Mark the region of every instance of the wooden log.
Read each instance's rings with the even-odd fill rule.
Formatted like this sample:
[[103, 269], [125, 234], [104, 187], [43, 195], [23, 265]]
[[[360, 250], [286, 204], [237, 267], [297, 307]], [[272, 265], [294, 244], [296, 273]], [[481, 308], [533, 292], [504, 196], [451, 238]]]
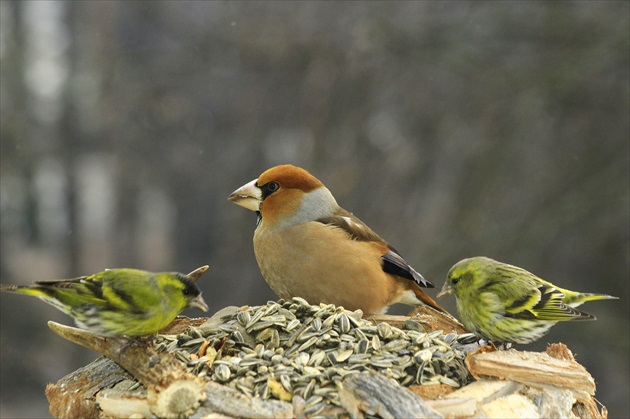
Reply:
[[510, 394], [510, 395], [494, 400], [486, 404], [481, 407], [481, 417], [492, 418], [528, 418], [532, 419], [541, 418], [541, 417], [533, 401], [521, 394]]
[[117, 384], [112, 388], [103, 389], [96, 394], [96, 400], [99, 410], [99, 417], [114, 418], [145, 417], [152, 417], [153, 413], [151, 411], [146, 397], [147, 395], [146, 389], [139, 384], [135, 379], [123, 381]]
[[446, 417], [472, 417], [481, 415], [480, 408], [485, 404], [490, 403], [499, 398], [504, 397], [519, 391], [525, 386], [509, 381], [487, 380], [480, 380], [472, 383], [447, 395], [443, 398], [438, 400], [427, 401], [427, 404], [442, 414]]
[[[503, 417], [507, 415], [538, 417], [552, 416], [589, 418], [606, 418], [607, 412], [605, 408], [600, 412], [592, 395], [595, 389], [593, 379], [575, 360], [566, 346], [559, 344], [550, 345], [546, 354], [514, 351], [490, 352], [474, 352], [467, 360], [468, 369], [480, 380], [456, 390], [447, 386], [416, 386], [412, 391], [375, 372], [353, 373], [346, 376], [339, 391], [341, 406], [308, 406], [301, 397], [274, 391], [273, 379], [268, 384], [275, 397], [291, 401], [269, 400], [248, 396], [224, 385], [199, 379], [186, 371], [186, 366], [168, 352], [157, 353], [151, 339], [102, 338], [83, 330], [51, 323], [50, 327], [64, 338], [102, 353], [116, 361], [104, 357], [48, 386], [46, 392], [50, 402], [50, 413], [56, 417], [127, 417], [132, 416], [185, 417], [191, 415], [200, 417], [304, 417], [316, 411], [321, 416], [351, 416], [377, 415], [384, 417]], [[438, 317], [437, 321], [424, 321], [402, 316], [365, 316], [374, 323], [385, 322], [403, 329], [410, 329], [409, 321], [429, 332], [436, 330], [466, 332], [448, 317], [427, 307], [425, 312]], [[178, 318], [163, 333], [180, 334], [192, 325], [201, 329], [213, 330], [243, 308], [228, 307], [209, 319]]]
[[169, 418], [185, 417], [193, 413], [205, 398], [204, 381], [187, 372], [185, 364], [175, 358], [171, 353], [165, 352], [159, 353], [153, 348], [151, 340], [104, 337], [96, 335], [88, 331], [63, 325], [53, 322], [48, 322], [49, 327], [62, 337], [73, 342], [104, 354], [126, 370], [147, 389], [147, 398], [150, 409], [156, 416]]
[[478, 379], [482, 377], [495, 377], [506, 380], [511, 380], [535, 387], [540, 386], [551, 385], [562, 388], [567, 388], [575, 392], [577, 399], [582, 400], [588, 400], [595, 394], [595, 381], [583, 366], [573, 360], [558, 359], [550, 356], [546, 353], [540, 353], [511, 350], [507, 351], [499, 351], [478, 353], [471, 353], [467, 356], [466, 365], [473, 376]]
[[49, 402], [49, 412], [53, 417], [76, 418], [98, 418], [97, 408], [94, 396], [104, 389], [110, 388], [120, 382], [134, 378], [109, 358], [102, 357], [83, 367], [53, 384], [48, 384], [46, 388], [46, 395]]
[[427, 405], [423, 400], [408, 389], [399, 385], [380, 374], [373, 372], [364, 372], [347, 375], [343, 380], [339, 393], [341, 404], [350, 414], [354, 418], [361, 417], [365, 414], [372, 415], [378, 415], [383, 418], [409, 418], [413, 417], [436, 418], [442, 418], [441, 414]]
[[217, 383], [212, 382], [208, 382], [205, 387], [207, 395], [207, 399], [195, 415], [203, 417], [211, 413], [219, 413], [234, 417], [282, 418], [294, 418], [293, 407], [291, 403], [277, 400], [266, 400], [256, 397], [250, 397], [239, 391]]

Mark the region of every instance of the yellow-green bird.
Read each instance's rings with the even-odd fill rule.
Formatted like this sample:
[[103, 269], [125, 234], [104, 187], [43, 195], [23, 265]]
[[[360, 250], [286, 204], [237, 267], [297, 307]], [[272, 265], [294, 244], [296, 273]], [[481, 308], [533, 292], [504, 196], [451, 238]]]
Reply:
[[555, 324], [560, 321], [581, 320], [596, 320], [593, 315], [574, 309], [586, 301], [618, 298], [608, 295], [576, 292], [560, 288], [521, 268], [484, 257], [472, 257], [456, 263], [448, 273], [446, 281], [438, 297], [450, 294], [455, 294], [458, 316], [466, 328], [480, 337], [493, 342], [530, 343], [542, 337]]
[[206, 311], [208, 307], [201, 295], [201, 292], [194, 282], [209, 268], [205, 265], [187, 275], [175, 272], [164, 272], [156, 273], [134, 269], [110, 269], [91, 275], [68, 280], [38, 281], [32, 286], [6, 285], [0, 284], [0, 291], [17, 293], [34, 296], [50, 304], [73, 318], [77, 326], [103, 336], [125, 336], [132, 337], [152, 335], [171, 323], [183, 309], [190, 306]]

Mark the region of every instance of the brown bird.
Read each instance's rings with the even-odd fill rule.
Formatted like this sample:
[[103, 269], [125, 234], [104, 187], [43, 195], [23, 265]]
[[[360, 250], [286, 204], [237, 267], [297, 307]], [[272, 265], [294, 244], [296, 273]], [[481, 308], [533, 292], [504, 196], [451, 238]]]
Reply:
[[340, 207], [331, 193], [321, 182], [304, 169], [291, 165], [280, 165], [267, 170], [256, 179], [244, 185], [229, 196], [230, 201], [258, 213], [258, 221], [254, 236], [254, 249], [256, 258], [263, 276], [271, 288], [280, 298], [288, 299], [298, 296], [304, 298], [311, 304], [332, 303], [350, 310], [361, 309], [365, 313], [384, 313], [390, 305], [397, 303], [416, 305], [423, 303], [443, 312], [447, 312], [424, 292], [420, 287], [435, 287], [409, 265], [396, 250], [354, 215]]

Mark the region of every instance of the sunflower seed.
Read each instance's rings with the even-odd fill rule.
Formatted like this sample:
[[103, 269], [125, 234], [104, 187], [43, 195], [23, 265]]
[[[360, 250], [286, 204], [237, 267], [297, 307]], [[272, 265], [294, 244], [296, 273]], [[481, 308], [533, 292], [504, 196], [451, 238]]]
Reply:
[[347, 334], [350, 330], [350, 326], [351, 328], [349, 317], [344, 313], [340, 313], [338, 316], [337, 320], [339, 327], [339, 329], [342, 334]]
[[399, 339], [397, 340], [393, 340], [389, 342], [383, 346], [383, 350], [393, 352], [403, 349], [407, 347], [407, 343], [405, 340]]
[[363, 364], [371, 357], [367, 354], [353, 354], [347, 359], [348, 364]]
[[312, 366], [318, 366], [322, 363], [326, 356], [325, 352], [319, 349], [317, 349], [311, 354], [310, 358], [307, 363], [307, 365]]
[[[242, 359], [239, 364], [240, 367], [248, 367], [260, 364], [262, 363], [262, 360], [259, 358], [250, 358], [248, 359]], [[215, 361], [216, 364], [219, 361]]]
[[377, 326], [377, 331], [379, 336], [384, 339], [387, 339], [391, 337], [393, 333], [392, 332], [392, 327], [387, 323], [382, 322], [384, 323], [379, 323]]
[[414, 358], [416, 362], [416, 363], [421, 364], [430, 361], [432, 357], [432, 353], [430, 350], [424, 349], [414, 354]]
[[269, 341], [268, 346], [270, 349], [274, 349], [279, 347], [280, 345], [280, 339], [279, 332], [275, 329], [273, 329], [272, 335], [270, 340]]
[[301, 352], [313, 346], [317, 341], [318, 340], [317, 337], [313, 336], [305, 342], [301, 344], [297, 350]]
[[285, 328], [286, 331], [290, 331], [294, 329], [301, 324], [300, 320], [296, 319], [291, 319]]
[[181, 345], [183, 347], [189, 347], [197, 345], [201, 345], [205, 340], [205, 338], [204, 337], [200, 337], [198, 338], [197, 338], [189, 340]]
[[280, 377], [280, 381], [283, 386], [285, 389], [287, 391], [291, 393], [292, 392], [292, 388], [291, 381], [288, 375], [281, 375]]
[[363, 354], [367, 353], [369, 342], [367, 338], [363, 338], [357, 342], [355, 346], [355, 353], [359, 354]]
[[319, 332], [321, 328], [322, 324], [322, 322], [320, 318], [314, 318], [312, 322], [311, 323], [311, 327], [315, 332]]
[[316, 383], [316, 379], [311, 379], [308, 384], [304, 387], [302, 394], [302, 397], [306, 400], [311, 396], [314, 389]]
[[353, 353], [353, 349], [345, 349], [347, 350], [339, 351], [338, 351], [336, 355], [336, 359], [338, 363], [346, 361]]
[[331, 328], [335, 320], [335, 316], [329, 316], [324, 320], [322, 322], [322, 328], [327, 329]]
[[275, 325], [275, 323], [273, 322], [264, 321], [260, 321], [248, 327], [245, 329], [249, 332], [261, 330], [265, 329], [271, 326]]
[[250, 322], [251, 318], [251, 314], [247, 311], [241, 311], [237, 313], [237, 319], [239, 323], [243, 326], [245, 326]]
[[268, 322], [274, 324], [282, 325], [287, 322], [287, 320], [285, 316], [278, 314], [274, 314], [276, 315], [270, 315], [261, 317], [260, 321], [263, 322]]
[[377, 351], [381, 349], [381, 343], [379, 338], [376, 334], [372, 336], [372, 348]]
[[265, 311], [261, 308], [256, 311], [251, 317], [250, 315], [250, 319], [245, 326], [246, 330], [252, 326], [259, 321], [262, 316], [263, 318], [264, 312]]
[[259, 343], [259, 345], [258, 343], [254, 349], [254, 351], [255, 355], [259, 358], [261, 358], [265, 350], [264, 345], [263, 345]]
[[310, 306], [310, 304], [304, 299], [300, 297], [294, 297], [293, 296], [292, 301], [302, 306]]
[[425, 331], [424, 327], [419, 323], [413, 320], [408, 320], [403, 323], [403, 329], [405, 330], [423, 332]]
[[310, 360], [310, 356], [308, 353], [304, 352], [300, 352], [294, 357], [295, 363], [298, 367], [302, 367], [308, 364], [309, 358]]
[[244, 343], [244, 339], [240, 331], [236, 330], [230, 334], [231, 339], [238, 343]]
[[224, 364], [220, 364], [216, 366], [215, 370], [215, 374], [218, 380], [222, 382], [229, 380], [231, 373], [230, 368]]

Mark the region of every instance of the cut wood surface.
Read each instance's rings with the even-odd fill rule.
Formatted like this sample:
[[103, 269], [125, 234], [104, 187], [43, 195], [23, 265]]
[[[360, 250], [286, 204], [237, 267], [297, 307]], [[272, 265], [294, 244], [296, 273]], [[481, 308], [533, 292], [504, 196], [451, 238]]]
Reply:
[[472, 375], [476, 377], [496, 377], [502, 379], [510, 380], [534, 386], [551, 385], [572, 390], [576, 392], [580, 399], [586, 399], [595, 394], [595, 383], [593, 378], [584, 367], [574, 360], [560, 359], [555, 358], [546, 353], [531, 352], [512, 350], [480, 353], [470, 353], [467, 358], [467, 366]]

